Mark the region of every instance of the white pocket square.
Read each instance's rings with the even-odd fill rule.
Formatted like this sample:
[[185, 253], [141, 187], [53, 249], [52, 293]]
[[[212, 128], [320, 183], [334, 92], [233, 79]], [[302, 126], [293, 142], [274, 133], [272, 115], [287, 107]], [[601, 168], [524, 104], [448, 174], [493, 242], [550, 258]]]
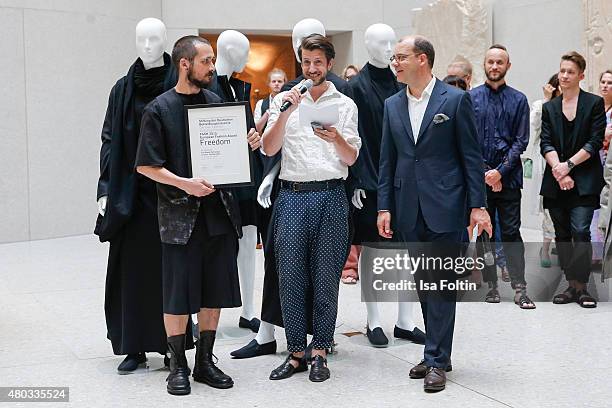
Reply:
[[434, 116], [433, 121], [434, 124], [439, 124], [449, 120], [450, 118], [446, 115], [442, 113], [439, 113]]

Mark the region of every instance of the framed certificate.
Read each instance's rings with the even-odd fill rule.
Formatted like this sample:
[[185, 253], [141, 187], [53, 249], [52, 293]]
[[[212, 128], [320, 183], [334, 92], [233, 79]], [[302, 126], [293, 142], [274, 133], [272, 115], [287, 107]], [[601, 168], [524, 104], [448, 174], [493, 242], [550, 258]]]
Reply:
[[188, 135], [188, 144], [190, 152], [190, 165], [192, 173], [192, 177], [205, 179], [216, 187], [228, 187], [253, 186], [253, 179], [250, 148], [247, 139], [247, 113], [249, 106], [247, 102], [233, 102], [226, 103], [185, 106]]

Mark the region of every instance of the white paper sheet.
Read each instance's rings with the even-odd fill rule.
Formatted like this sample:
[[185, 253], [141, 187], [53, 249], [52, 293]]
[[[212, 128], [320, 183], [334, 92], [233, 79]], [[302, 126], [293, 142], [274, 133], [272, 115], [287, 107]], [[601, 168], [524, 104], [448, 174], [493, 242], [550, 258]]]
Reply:
[[338, 105], [334, 104], [316, 107], [304, 104], [300, 104], [299, 109], [299, 116], [300, 126], [310, 127], [312, 122], [317, 122], [325, 126], [329, 126], [336, 125], [339, 121], [339, 112]]

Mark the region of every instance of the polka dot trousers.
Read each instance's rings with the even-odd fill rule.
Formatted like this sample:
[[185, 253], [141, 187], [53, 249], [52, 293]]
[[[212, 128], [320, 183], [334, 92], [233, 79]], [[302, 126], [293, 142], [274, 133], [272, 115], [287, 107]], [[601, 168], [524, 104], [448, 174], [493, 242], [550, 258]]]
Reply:
[[287, 189], [281, 189], [276, 204], [274, 220], [274, 249], [276, 254], [281, 305], [287, 341], [288, 352], [302, 352], [306, 347], [307, 323], [306, 294], [311, 286], [313, 293], [313, 340], [312, 344], [314, 349], [324, 349], [332, 347], [337, 313], [339, 284], [342, 270], [348, 255], [349, 247], [348, 202], [343, 185], [333, 189], [321, 191], [294, 191]]

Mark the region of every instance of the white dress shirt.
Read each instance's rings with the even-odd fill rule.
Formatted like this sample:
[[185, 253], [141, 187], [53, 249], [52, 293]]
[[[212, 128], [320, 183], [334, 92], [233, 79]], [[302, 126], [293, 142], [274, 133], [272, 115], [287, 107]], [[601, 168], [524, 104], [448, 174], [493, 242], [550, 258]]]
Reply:
[[[282, 155], [279, 179], [298, 182], [319, 181], [342, 178], [346, 179], [348, 175], [348, 166], [341, 161], [332, 143], [326, 141], [315, 135], [311, 127], [299, 125], [299, 106], [289, 117], [287, 121], [281, 150]], [[338, 105], [339, 115], [339, 122], [333, 125], [347, 142], [358, 150], [362, 146], [357, 127], [358, 113], [357, 107], [351, 99], [339, 92], [331, 82], [327, 81], [328, 88], [315, 102], [308, 91], [300, 104], [318, 107], [333, 105]], [[280, 113], [280, 109], [285, 92], [281, 92], [274, 99], [270, 107], [270, 114], [267, 126], [271, 128], [277, 120]]]
[[409, 87], [406, 87], [406, 91], [408, 99], [408, 105], [410, 121], [415, 143], [417, 142], [418, 137], [423, 119], [431, 94], [435, 85], [436, 79], [433, 75], [431, 80], [423, 91], [420, 98], [414, 97], [410, 92]]

